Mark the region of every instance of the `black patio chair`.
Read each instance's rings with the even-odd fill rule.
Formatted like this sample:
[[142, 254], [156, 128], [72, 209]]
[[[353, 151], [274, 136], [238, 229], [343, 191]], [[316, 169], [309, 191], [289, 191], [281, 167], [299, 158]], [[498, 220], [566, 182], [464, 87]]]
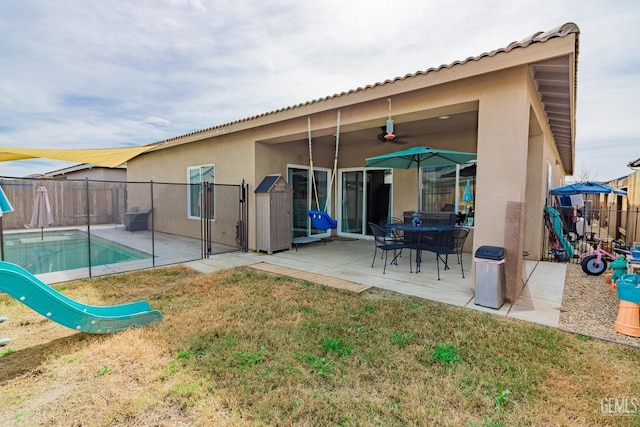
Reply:
[[389, 216], [390, 217], [385, 217], [381, 219], [379, 224], [382, 228], [386, 230], [388, 229], [390, 225], [397, 224], [402, 224], [403, 220], [395, 217]]
[[384, 263], [383, 274], [386, 274], [386, 268], [388, 257], [388, 251], [394, 251], [394, 257], [391, 262], [391, 264], [397, 264], [397, 259], [399, 255], [398, 251], [403, 249], [405, 246], [404, 242], [388, 236], [385, 230], [375, 223], [370, 222], [368, 223], [374, 237], [375, 249], [371, 267], [374, 267], [375, 260], [377, 256], [377, 251], [379, 248], [384, 256], [385, 265]]
[[[389, 216], [390, 217], [385, 217], [381, 219], [379, 224], [381, 228], [383, 228], [388, 237], [398, 241], [404, 241], [404, 235], [403, 231], [393, 228], [393, 224], [403, 224], [403, 220], [395, 217]], [[402, 255], [402, 250], [400, 250], [399, 257]]]
[[469, 233], [469, 229], [462, 227], [457, 227], [453, 228], [450, 228], [439, 231], [431, 242], [421, 244], [419, 249], [435, 253], [437, 262], [438, 280], [440, 280], [439, 265], [440, 261], [444, 262], [445, 270], [449, 269], [448, 262], [448, 255], [456, 255], [458, 262], [461, 266], [462, 272], [462, 276], [464, 279], [464, 269], [462, 261], [462, 252], [465, 241]]

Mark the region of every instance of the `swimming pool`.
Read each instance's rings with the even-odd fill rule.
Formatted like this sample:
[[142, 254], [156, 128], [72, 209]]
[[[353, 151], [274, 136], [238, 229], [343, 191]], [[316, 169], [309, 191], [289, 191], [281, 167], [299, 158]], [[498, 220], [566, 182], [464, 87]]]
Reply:
[[[39, 274], [88, 267], [88, 234], [79, 230], [61, 231], [45, 232], [41, 238], [41, 232], [13, 233], [4, 235], [5, 249], [5, 260], [21, 266], [33, 274]], [[150, 258], [149, 254], [91, 235], [91, 266], [96, 266]]]

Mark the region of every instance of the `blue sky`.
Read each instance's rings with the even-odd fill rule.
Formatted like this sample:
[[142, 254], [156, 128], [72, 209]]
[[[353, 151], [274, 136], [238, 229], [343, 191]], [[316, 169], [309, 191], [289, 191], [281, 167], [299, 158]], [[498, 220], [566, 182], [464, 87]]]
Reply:
[[[56, 148], [101, 148], [143, 145], [323, 97], [490, 51], [570, 21], [581, 27], [578, 73], [576, 174], [599, 180], [607, 180], [630, 174], [627, 163], [640, 157], [640, 60], [635, 46], [640, 38], [640, 2], [632, 0], [573, 1], [519, 0], [455, 0], [449, 1], [417, 0], [320, 0], [316, 1], [272, 0], [99, 0], [2, 0], [0, 10], [0, 146]], [[22, 176], [59, 169], [70, 163], [42, 160], [0, 163], [0, 176]]]

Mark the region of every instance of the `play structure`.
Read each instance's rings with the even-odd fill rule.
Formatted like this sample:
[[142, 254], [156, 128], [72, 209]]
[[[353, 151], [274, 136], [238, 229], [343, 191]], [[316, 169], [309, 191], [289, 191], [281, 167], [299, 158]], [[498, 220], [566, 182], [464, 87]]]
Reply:
[[20, 266], [6, 262], [0, 262], [0, 292], [5, 292], [25, 305], [49, 319], [69, 328], [82, 332], [96, 334], [105, 334], [117, 332], [121, 330], [162, 321], [162, 315], [159, 311], [150, 309], [149, 304], [144, 301], [112, 306], [94, 306], [82, 304], [65, 296], [44, 283]]

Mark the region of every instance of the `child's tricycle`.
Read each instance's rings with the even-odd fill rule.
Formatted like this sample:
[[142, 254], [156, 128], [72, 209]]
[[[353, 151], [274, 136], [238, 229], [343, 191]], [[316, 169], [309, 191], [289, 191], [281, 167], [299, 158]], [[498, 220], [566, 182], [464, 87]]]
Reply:
[[[608, 262], [614, 261], [618, 256], [610, 253], [602, 248], [599, 242], [594, 251], [581, 255], [581, 266], [584, 272], [589, 275], [600, 275], [608, 268]], [[612, 242], [614, 246], [613, 252], [619, 255], [629, 255], [630, 253], [629, 247], [622, 240], [613, 240]]]

